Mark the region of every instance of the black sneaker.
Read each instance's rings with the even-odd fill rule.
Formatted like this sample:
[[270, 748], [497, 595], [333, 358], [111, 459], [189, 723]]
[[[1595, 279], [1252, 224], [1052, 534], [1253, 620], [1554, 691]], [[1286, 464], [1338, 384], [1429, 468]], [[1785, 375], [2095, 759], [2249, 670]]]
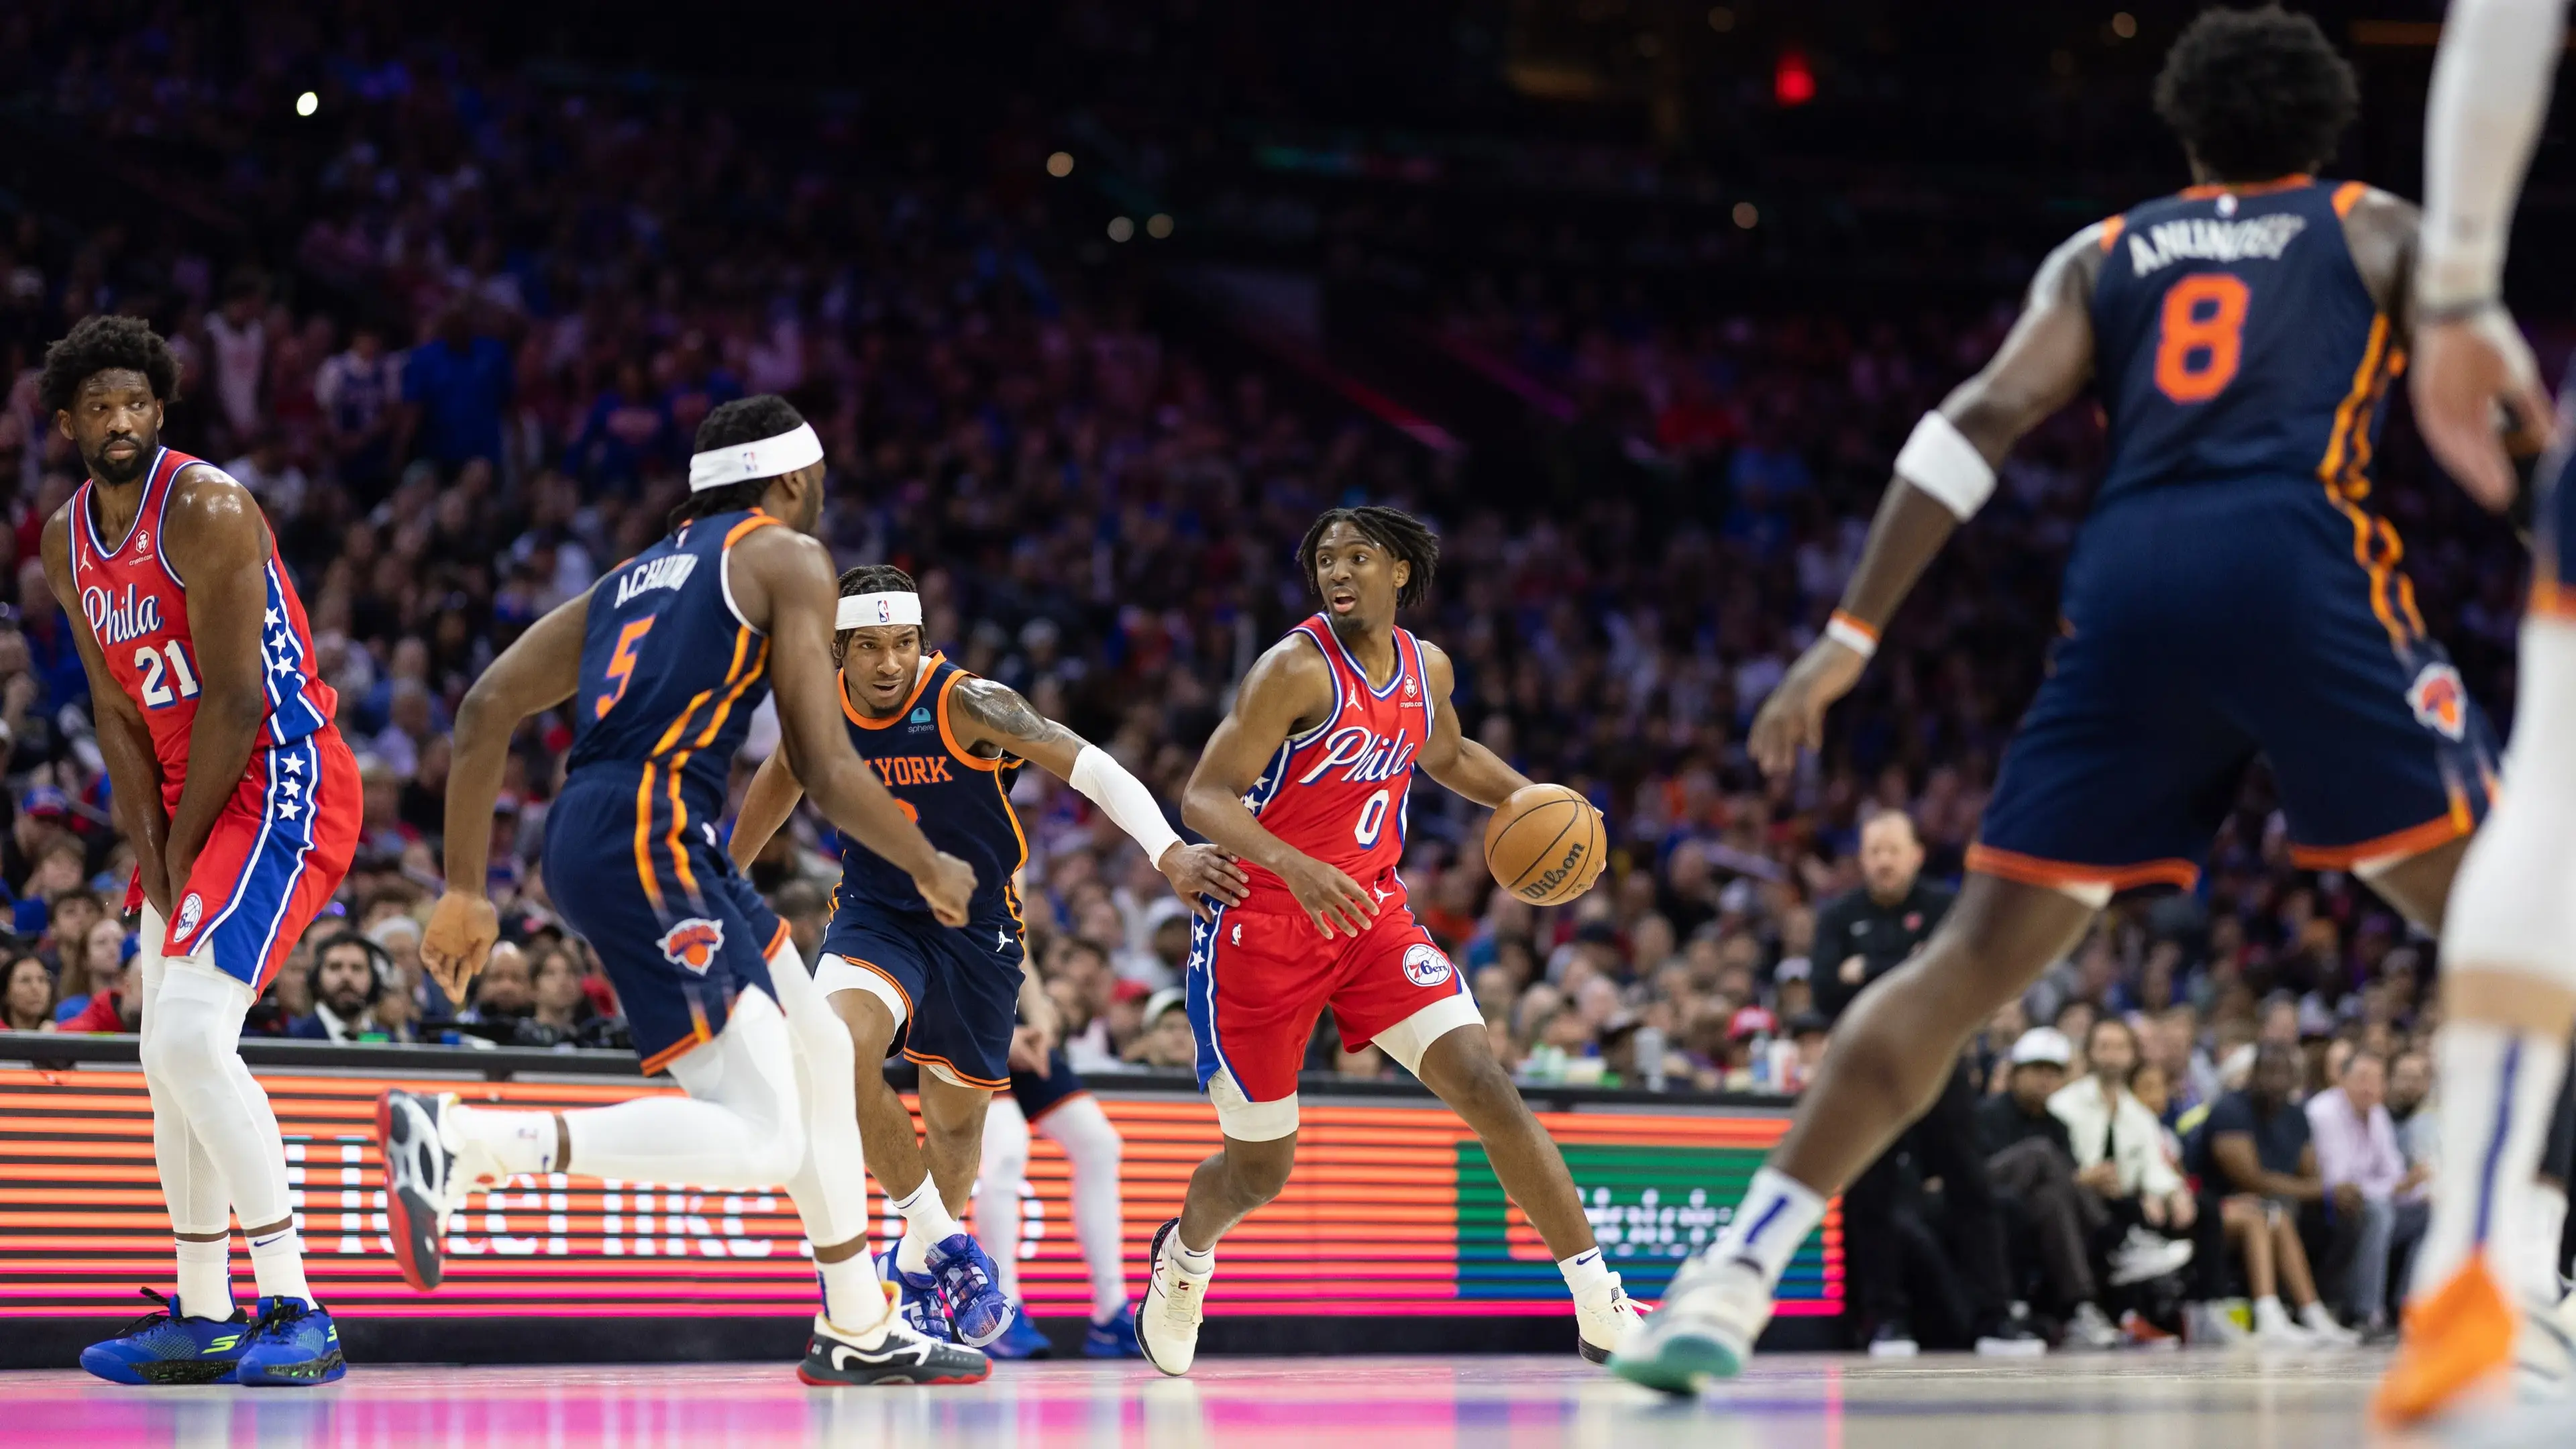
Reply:
[[1867, 1346], [1867, 1353], [1872, 1357], [1915, 1357], [1919, 1352], [1919, 1345], [1906, 1322], [1901, 1318], [1892, 1317], [1881, 1321], [1874, 1330]]
[[2043, 1357], [2048, 1351], [2048, 1342], [2026, 1320], [2018, 1317], [2009, 1317], [1997, 1321], [1979, 1334], [1974, 1345], [1975, 1352], [1981, 1356], [2000, 1357]]
[[870, 1342], [845, 1336], [817, 1314], [805, 1359], [797, 1371], [801, 1382], [816, 1386], [912, 1385], [954, 1385], [981, 1382], [990, 1374], [991, 1360], [982, 1352], [960, 1344], [937, 1342], [918, 1334], [892, 1315]]
[[400, 1271], [411, 1287], [425, 1292], [437, 1288], [443, 1277], [446, 1216], [456, 1204], [457, 1158], [443, 1143], [439, 1122], [452, 1097], [390, 1090], [380, 1097], [376, 1121], [377, 1144], [384, 1167], [389, 1230]]

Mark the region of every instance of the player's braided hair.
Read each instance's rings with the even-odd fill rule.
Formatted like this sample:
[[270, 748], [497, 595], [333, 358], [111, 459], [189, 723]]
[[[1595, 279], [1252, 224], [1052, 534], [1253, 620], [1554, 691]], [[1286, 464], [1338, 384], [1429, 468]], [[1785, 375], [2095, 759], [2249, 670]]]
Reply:
[[[793, 405], [773, 393], [732, 400], [711, 409], [696, 431], [692, 452], [706, 452], [760, 441], [793, 431], [807, 421]], [[757, 508], [768, 487], [768, 479], [755, 479], [693, 493], [673, 509], [665, 525], [674, 530], [689, 520]]]
[[176, 396], [180, 375], [180, 361], [165, 341], [141, 318], [96, 314], [84, 318], [45, 351], [39, 383], [38, 403], [47, 415], [69, 409], [81, 384], [102, 370], [127, 369], [143, 373], [156, 399], [167, 403]]
[[1317, 518], [1299, 545], [1296, 557], [1309, 594], [1320, 598], [1321, 590], [1316, 575], [1316, 554], [1323, 534], [1336, 523], [1347, 523], [1393, 556], [1409, 564], [1411, 573], [1399, 593], [1398, 606], [1406, 609], [1419, 603], [1430, 590], [1439, 554], [1438, 537], [1415, 517], [1396, 509], [1372, 505], [1329, 508]]
[[2214, 8], [2202, 12], [2175, 41], [2154, 87], [2154, 109], [2216, 180], [2243, 182], [2266, 180], [2298, 172], [2330, 160], [2359, 107], [2355, 73], [2312, 18], [2269, 4], [2250, 10]]
[[[838, 595], [845, 598], [870, 593], [919, 593], [915, 581], [904, 570], [888, 564], [867, 564], [851, 568], [839, 576]], [[833, 637], [833, 654], [837, 662], [845, 655], [852, 630], [836, 630]]]

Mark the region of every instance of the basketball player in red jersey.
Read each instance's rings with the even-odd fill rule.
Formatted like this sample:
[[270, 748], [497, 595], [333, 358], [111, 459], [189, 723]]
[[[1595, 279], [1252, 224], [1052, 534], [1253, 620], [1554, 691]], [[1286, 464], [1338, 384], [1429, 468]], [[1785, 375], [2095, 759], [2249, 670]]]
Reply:
[[1190, 1368], [1218, 1238], [1284, 1188], [1295, 1157], [1298, 1070], [1320, 1010], [1332, 1007], [1346, 1049], [1373, 1042], [1439, 1095], [1480, 1136], [1499, 1182], [1540, 1232], [1574, 1296], [1582, 1355], [1604, 1362], [1639, 1320], [1617, 1277], [1604, 1263], [1563, 1159], [1495, 1057], [1465, 980], [1411, 913], [1397, 868], [1403, 851], [1407, 794], [1415, 767], [1488, 808], [1532, 783], [1483, 746], [1464, 738], [1450, 700], [1454, 670], [1444, 653], [1394, 625], [1398, 610], [1428, 593], [1438, 541], [1419, 521], [1391, 508], [1330, 509], [1315, 522], [1297, 552], [1308, 587], [1325, 606], [1256, 661], [1187, 786], [1184, 821], [1242, 862], [1249, 893], [1196, 921], [1186, 989], [1200, 1079], [1217, 1110], [1225, 1145], [1194, 1171], [1181, 1215], [1156, 1232], [1135, 1327], [1146, 1356], [1167, 1375]]
[[[86, 463], [89, 479], [46, 524], [41, 547], [49, 584], [68, 616], [85, 669], [118, 824], [137, 851], [144, 993], [141, 1057], [154, 1114], [154, 1153], [177, 1240], [177, 1298], [82, 1356], [85, 1368], [119, 1383], [319, 1384], [345, 1372], [336, 1330], [308, 1287], [292, 1222], [284, 1146], [264, 1093], [236, 1051], [244, 1014], [344, 876], [358, 839], [361, 791], [353, 758], [332, 723], [337, 695], [315, 672], [307, 619], [255, 499], [222, 470], [159, 444], [163, 408], [178, 384], [178, 363], [165, 342], [135, 318], [91, 316], [46, 353], [39, 398]], [[260, 1299], [247, 1319], [229, 1298], [228, 1208], [248, 1239]]]

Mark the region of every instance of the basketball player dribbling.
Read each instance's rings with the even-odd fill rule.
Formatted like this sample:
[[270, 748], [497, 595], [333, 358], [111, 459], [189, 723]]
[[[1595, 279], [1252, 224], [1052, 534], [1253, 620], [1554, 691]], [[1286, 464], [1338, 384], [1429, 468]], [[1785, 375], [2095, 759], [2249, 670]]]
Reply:
[[[89, 1371], [118, 1383], [311, 1385], [343, 1377], [337, 1330], [308, 1287], [293, 1219], [284, 1145], [265, 1093], [236, 1050], [246, 1012], [348, 870], [358, 836], [361, 791], [353, 758], [332, 723], [337, 696], [316, 674], [307, 619], [255, 499], [222, 470], [159, 444], [163, 408], [178, 386], [178, 363], [167, 344], [137, 318], [91, 316], [46, 353], [39, 397], [89, 469], [89, 480], [47, 521], [41, 546], [49, 584], [67, 614], [85, 670], [119, 826], [139, 858], [127, 909], [142, 904], [142, 1065], [154, 1115], [154, 1157], [177, 1242], [177, 1296], [81, 1357]], [[260, 1300], [247, 1318], [230, 1297], [227, 1217], [237, 1215], [248, 1243]]]
[[[1995, 467], [2019, 437], [2093, 385], [2107, 414], [2109, 463], [2066, 575], [2051, 669], [2007, 751], [1955, 906], [1919, 955], [1863, 994], [1842, 1021], [1790, 1130], [1710, 1248], [1686, 1264], [1616, 1370], [1673, 1393], [1739, 1372], [1770, 1315], [1773, 1286], [1827, 1203], [1931, 1101], [1970, 1032], [2076, 944], [2113, 891], [2152, 883], [2188, 887], [2252, 757], [2270, 759], [2298, 863], [2353, 872], [2422, 928], [2439, 929], [2451, 881], [2494, 786], [2486, 726], [2418, 615], [2393, 528], [2365, 507], [2384, 391], [2410, 338], [2415, 209], [2359, 183], [2313, 180], [2358, 106], [2352, 72], [2311, 19], [2272, 8], [2205, 11], [2177, 40], [2156, 86], [2157, 110], [2181, 137], [2198, 185], [2082, 230], [2043, 262], [2022, 315], [1988, 366], [1924, 418], [1905, 447], [1839, 611], [1756, 716], [1751, 753], [1775, 777], [1821, 740], [1823, 712], [1856, 683], [1882, 629], [1937, 550], [1994, 490]], [[2320, 1307], [2305, 1327], [2343, 1334]]]
[[1247, 897], [1196, 922], [1186, 984], [1200, 1081], [1215, 1106], [1225, 1143], [1193, 1172], [1181, 1215], [1154, 1234], [1135, 1328], [1146, 1357], [1166, 1375], [1190, 1369], [1221, 1237], [1283, 1190], [1293, 1165], [1298, 1123], [1297, 1075], [1319, 1012], [1331, 1006], [1346, 1050], [1373, 1042], [1443, 1099], [1479, 1136], [1499, 1181], [1544, 1239], [1573, 1293], [1582, 1355], [1605, 1362], [1639, 1321], [1617, 1275], [1605, 1265], [1563, 1159], [1496, 1059], [1466, 981], [1411, 913], [1400, 876], [1408, 790], [1416, 767], [1470, 800], [1492, 808], [1532, 782], [1462, 732], [1450, 700], [1454, 672], [1447, 655], [1396, 626], [1397, 614], [1429, 591], [1438, 541], [1422, 523], [1393, 508], [1332, 508], [1317, 519], [1296, 553], [1308, 589], [1324, 606], [1257, 660], [1209, 742], [1185, 793], [1185, 822], [1243, 863]]

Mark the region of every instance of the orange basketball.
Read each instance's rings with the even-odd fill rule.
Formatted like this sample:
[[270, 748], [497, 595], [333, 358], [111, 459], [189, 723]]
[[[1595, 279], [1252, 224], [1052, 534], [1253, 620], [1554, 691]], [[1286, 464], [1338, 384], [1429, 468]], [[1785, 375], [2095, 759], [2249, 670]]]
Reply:
[[1484, 843], [1489, 868], [1500, 886], [1532, 905], [1556, 905], [1573, 899], [1590, 889], [1606, 864], [1606, 836], [1600, 814], [1575, 790], [1556, 784], [1534, 784], [1516, 791], [1495, 812], [1485, 830]]

